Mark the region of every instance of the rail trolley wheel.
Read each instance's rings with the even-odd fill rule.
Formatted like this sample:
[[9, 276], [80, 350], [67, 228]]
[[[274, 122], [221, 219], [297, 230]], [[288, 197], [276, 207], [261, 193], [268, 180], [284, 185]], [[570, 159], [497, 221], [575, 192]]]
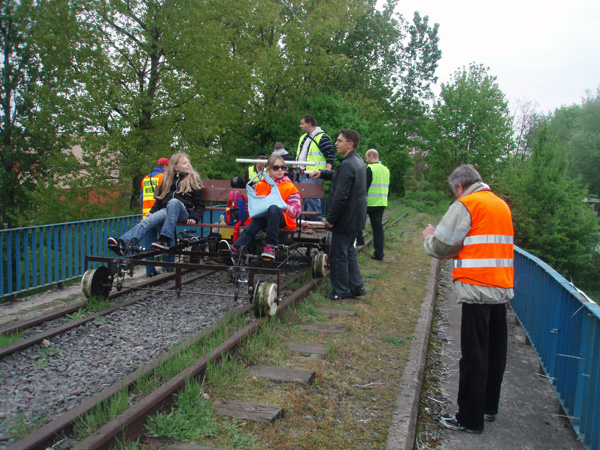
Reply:
[[278, 307], [277, 294], [277, 285], [273, 283], [259, 283], [255, 291], [252, 306], [254, 312], [257, 317], [262, 317], [266, 315], [271, 316], [275, 315]]
[[138, 239], [134, 237], [134, 238], [130, 239], [125, 249], [124, 256], [128, 256], [138, 252], [140, 251], [140, 247]]
[[325, 244], [329, 247], [331, 244], [332, 237], [332, 233], [331, 231], [327, 231], [325, 238]]
[[109, 281], [109, 269], [105, 266], [101, 266], [95, 269], [90, 269], [85, 272], [81, 280], [81, 286], [83, 294], [86, 298], [97, 297], [108, 299], [111, 288], [111, 284]]
[[326, 273], [326, 269], [328, 265], [328, 255], [323, 252], [318, 252], [313, 255], [312, 260], [312, 278], [323, 278]]

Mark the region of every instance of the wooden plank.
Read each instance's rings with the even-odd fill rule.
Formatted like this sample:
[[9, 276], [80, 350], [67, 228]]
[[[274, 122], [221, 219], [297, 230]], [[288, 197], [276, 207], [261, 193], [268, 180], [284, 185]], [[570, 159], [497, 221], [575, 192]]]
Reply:
[[327, 333], [340, 334], [345, 332], [348, 326], [344, 324], [304, 324], [306, 325], [301, 325], [301, 329], [302, 328], [309, 331], [313, 331]]
[[292, 382], [309, 385], [313, 380], [316, 372], [308, 370], [294, 369], [259, 365], [249, 366], [249, 371], [253, 374], [261, 378], [267, 379], [280, 382]]
[[294, 183], [297, 188], [300, 192], [303, 199], [306, 198], [324, 198], [324, 183]]
[[284, 416], [284, 409], [277, 406], [272, 406], [255, 404], [235, 401], [228, 401], [226, 400], [214, 405], [214, 412], [219, 415], [235, 418], [242, 420], [248, 420], [263, 423], [274, 423], [275, 420]]
[[315, 344], [307, 344], [303, 343], [287, 342], [287, 346], [293, 351], [300, 353], [304, 355], [326, 355], [328, 350], [326, 346]]
[[356, 314], [356, 310], [352, 309], [351, 310], [347, 309], [333, 308], [319, 308], [320, 311], [327, 314], [343, 316], [355, 316]]

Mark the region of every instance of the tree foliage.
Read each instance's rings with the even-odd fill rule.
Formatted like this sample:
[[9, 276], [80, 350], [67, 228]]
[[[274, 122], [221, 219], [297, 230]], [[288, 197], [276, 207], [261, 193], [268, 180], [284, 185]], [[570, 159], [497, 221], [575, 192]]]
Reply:
[[513, 215], [516, 245], [539, 257], [566, 277], [571, 277], [578, 281], [585, 281], [590, 274], [593, 251], [599, 240], [597, 218], [588, 204], [583, 201], [587, 192], [579, 179], [572, 179], [567, 176], [567, 160], [564, 146], [555, 138], [549, 136], [548, 126], [543, 124], [537, 132], [530, 158], [519, 164], [513, 165], [497, 178], [494, 188], [510, 205]]
[[30, 209], [30, 196], [39, 184], [52, 183], [55, 172], [59, 172], [67, 156], [60, 151], [71, 146], [68, 124], [70, 117], [60, 113], [61, 105], [66, 102], [65, 94], [71, 72], [68, 68], [72, 57], [68, 38], [78, 33], [72, 25], [76, 21], [67, 1], [57, 0], [51, 3], [28, 0], [16, 1], [8, 0], [3, 2], [0, 11], [0, 36], [2, 44], [2, 54], [0, 82], [0, 217], [3, 222], [12, 225], [18, 224]]
[[594, 97], [590, 92], [580, 105], [573, 105], [559, 108], [549, 117], [548, 130], [549, 135], [554, 137], [566, 148], [569, 165], [567, 173], [572, 178], [580, 176], [589, 189], [592, 196], [600, 196], [600, 88]]
[[495, 77], [490, 75], [487, 68], [481, 65], [471, 64], [468, 69], [457, 70], [450, 82], [441, 86], [440, 100], [434, 106], [430, 132], [427, 137], [429, 141], [427, 160], [431, 179], [439, 186], [445, 186], [448, 174], [456, 167], [464, 163], [472, 163], [486, 180], [500, 172], [511, 150], [512, 142], [511, 118], [505, 96], [499, 88]]
[[[3, 177], [3, 213], [15, 217], [15, 224], [35, 220], [35, 212], [44, 207], [49, 221], [55, 208], [48, 207], [55, 199], [68, 195], [74, 203], [73, 214], [84, 209], [89, 197], [80, 193], [92, 190], [98, 199], [125, 190], [132, 211], [137, 211], [141, 178], [149, 171], [158, 157], [185, 150], [204, 177], [227, 178], [240, 170], [234, 159], [269, 150], [275, 141], [281, 141], [294, 153], [299, 135], [298, 118], [309, 111], [332, 136], [341, 128], [356, 128], [363, 136], [362, 152], [371, 147], [379, 148], [383, 161], [391, 166], [395, 187], [402, 188], [405, 169], [409, 166], [407, 130], [426, 109], [423, 102], [430, 97], [439, 55], [437, 29], [416, 13], [412, 23], [393, 13], [397, 0], [387, 0], [379, 10], [373, 1], [355, 0], [303, 1], [275, 0], [201, 0], [29, 0], [11, 3], [3, 11], [3, 47], [4, 54], [3, 74], [21, 80], [19, 85], [3, 79], [2, 167], [13, 178]], [[50, 169], [28, 186], [21, 173], [13, 170], [17, 159], [21, 168], [35, 163]], [[20, 25], [13, 30], [6, 27], [5, 15]], [[70, 149], [77, 143], [83, 151], [75, 156]], [[13, 201], [20, 196], [21, 207]], [[14, 214], [20, 209], [30, 214]]]

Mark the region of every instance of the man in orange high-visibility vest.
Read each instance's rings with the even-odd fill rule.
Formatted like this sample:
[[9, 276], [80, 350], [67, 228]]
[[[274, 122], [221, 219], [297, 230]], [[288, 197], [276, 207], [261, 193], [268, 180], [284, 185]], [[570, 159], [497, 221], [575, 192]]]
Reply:
[[[169, 158], [162, 158], [158, 159], [156, 167], [146, 176], [143, 179], [141, 185], [141, 192], [142, 214], [144, 218], [147, 216], [155, 201], [155, 189], [162, 184], [165, 171], [169, 163]], [[151, 244], [156, 240], [158, 231], [158, 230], [154, 233], [148, 233], [144, 241], [144, 248], [151, 249]], [[146, 274], [149, 278], [158, 274], [155, 267], [151, 266], [146, 266]]]
[[507, 204], [493, 193], [472, 165], [466, 164], [455, 169], [449, 178], [449, 184], [457, 200], [448, 210], [436, 228], [429, 224], [422, 234], [424, 238], [424, 247], [428, 255], [443, 259], [454, 258], [453, 287], [457, 302], [462, 304], [461, 331], [461, 358], [459, 364], [458, 412], [455, 416], [444, 415], [440, 417], [440, 424], [452, 430], [479, 433], [484, 429], [484, 421], [494, 421], [497, 413], [501, 386], [506, 363], [507, 343], [506, 305], [514, 296], [513, 244], [514, 236], [511, 212]]

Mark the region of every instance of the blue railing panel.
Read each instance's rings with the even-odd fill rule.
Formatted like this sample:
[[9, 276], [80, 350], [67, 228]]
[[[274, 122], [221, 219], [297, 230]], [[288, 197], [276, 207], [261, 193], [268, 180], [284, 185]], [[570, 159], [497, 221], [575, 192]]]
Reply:
[[[0, 259], [0, 297], [75, 279], [83, 275], [85, 268], [85, 255], [111, 256], [106, 244], [108, 237], [121, 235], [140, 221], [141, 215], [112, 218], [5, 230], [0, 230], [0, 247], [2, 251]], [[207, 211], [202, 221], [209, 222], [214, 216], [217, 223], [220, 212], [213, 215]], [[198, 230], [198, 234], [207, 235], [209, 230]], [[90, 268], [98, 267], [101, 263], [91, 263]], [[178, 232], [184, 231], [186, 227], [177, 227]]]
[[110, 235], [120, 235], [140, 221], [141, 215], [123, 217], [104, 219], [4, 230], [0, 230], [0, 248], [2, 252], [0, 260], [0, 297], [75, 279], [81, 276], [85, 270], [85, 255], [90, 254], [106, 256], [108, 252], [106, 241]]
[[511, 306], [526, 332], [532, 344], [565, 412], [586, 448], [598, 448], [598, 439], [600, 432], [600, 384], [600, 307], [596, 304], [544, 262], [519, 248], [515, 248], [515, 298], [511, 301]]

